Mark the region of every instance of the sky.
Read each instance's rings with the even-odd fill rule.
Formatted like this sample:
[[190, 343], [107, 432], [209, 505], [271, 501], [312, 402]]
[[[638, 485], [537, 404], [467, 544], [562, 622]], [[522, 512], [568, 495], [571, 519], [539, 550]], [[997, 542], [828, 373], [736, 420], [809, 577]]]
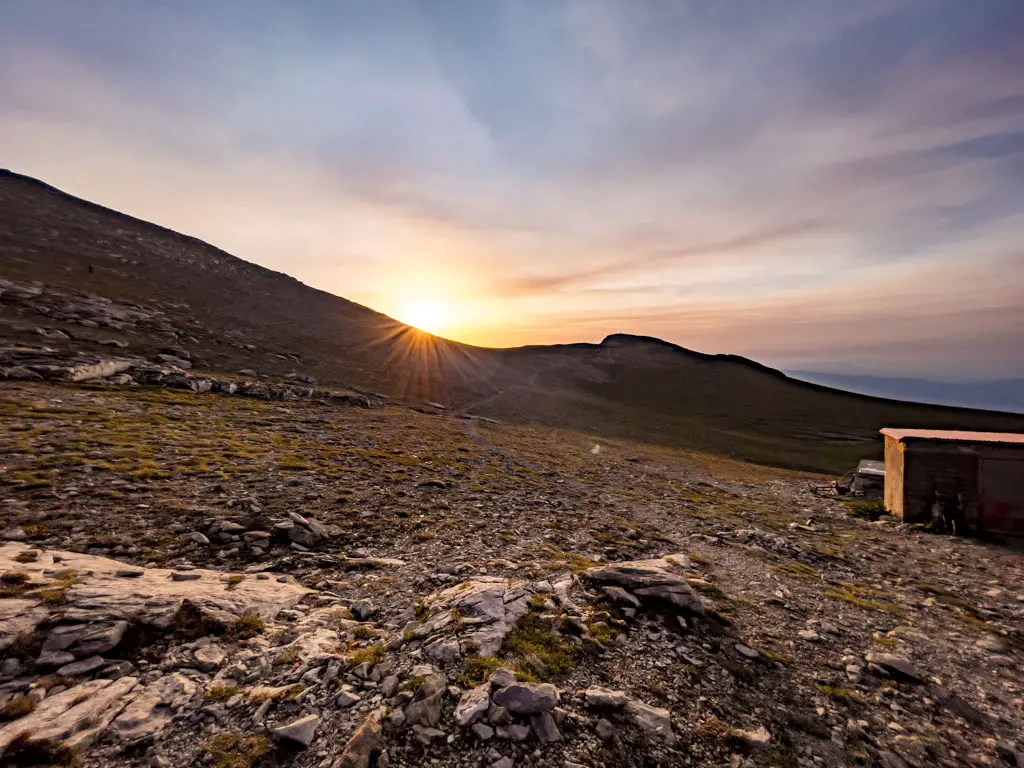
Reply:
[[0, 166], [36, 177], [71, 193], [201, 238], [239, 256], [460, 341], [489, 346], [595, 341], [615, 332], [653, 335], [702, 352], [741, 354], [780, 368], [964, 380], [1024, 376], [1024, 2], [1017, 0], [304, 0], [298, 4], [255, 0], [4, 0], [0, 5]]

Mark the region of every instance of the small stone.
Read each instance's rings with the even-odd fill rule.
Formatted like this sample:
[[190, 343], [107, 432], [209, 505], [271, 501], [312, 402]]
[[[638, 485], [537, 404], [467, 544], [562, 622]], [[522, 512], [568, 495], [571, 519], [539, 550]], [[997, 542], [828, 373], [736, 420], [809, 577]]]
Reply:
[[395, 709], [391, 714], [389, 719], [390, 719], [391, 724], [397, 728], [400, 728], [405, 725], [406, 719], [404, 711], [400, 709]]
[[602, 740], [607, 741], [612, 739], [615, 734], [615, 727], [606, 719], [602, 718], [598, 720], [595, 729], [597, 734]]
[[195, 531], [190, 534], [188, 538], [195, 543], [202, 545], [208, 545], [210, 542], [207, 536], [202, 533], [198, 531]]
[[495, 689], [510, 686], [516, 682], [516, 676], [511, 670], [502, 667], [495, 670], [490, 676], [489, 681]]
[[734, 645], [736, 651], [746, 658], [753, 660], [760, 658], [761, 654], [757, 651], [744, 644], [738, 643]]
[[806, 641], [811, 642], [816, 642], [820, 641], [821, 637], [818, 633], [814, 631], [809, 629], [804, 629], [806, 630], [801, 630], [797, 633], [800, 638]]
[[508, 757], [502, 757], [491, 764], [490, 768], [514, 768], [514, 764], [512, 760]]
[[338, 708], [348, 708], [358, 703], [361, 699], [361, 697], [350, 691], [342, 690], [335, 699], [335, 703]]
[[475, 736], [481, 741], [486, 741], [492, 738], [494, 734], [494, 729], [489, 726], [482, 723], [477, 723], [473, 725], [471, 729]]
[[386, 698], [391, 698], [397, 693], [400, 682], [398, 676], [392, 675], [382, 680], [380, 688], [381, 694]]
[[515, 724], [497, 726], [496, 733], [499, 738], [506, 739], [515, 742], [525, 741], [529, 737], [530, 731], [530, 727], [525, 725]]
[[177, 582], [193, 581], [201, 579], [203, 574], [197, 573], [175, 571], [171, 573], [171, 580]]
[[436, 726], [440, 720], [446, 683], [446, 678], [440, 675], [434, 674], [426, 677], [416, 692], [412, 700], [405, 710], [406, 721], [411, 725], [418, 724], [430, 727]]
[[292, 525], [287, 532], [289, 538], [293, 544], [305, 547], [311, 547], [315, 545], [318, 539], [316, 535], [306, 528], [300, 525]]
[[352, 603], [349, 608], [353, 615], [360, 621], [367, 621], [376, 613], [375, 608], [369, 600], [365, 599], [361, 599]]
[[273, 735], [278, 739], [298, 744], [304, 748], [309, 746], [313, 741], [320, 719], [318, 715], [312, 714], [272, 729]]
[[512, 719], [507, 709], [497, 705], [492, 702], [488, 710], [487, 717], [488, 722], [492, 725], [505, 725], [511, 723]]
[[427, 745], [439, 739], [444, 738], [447, 734], [443, 731], [437, 728], [417, 724], [412, 726], [412, 731], [414, 735], [422, 744]]

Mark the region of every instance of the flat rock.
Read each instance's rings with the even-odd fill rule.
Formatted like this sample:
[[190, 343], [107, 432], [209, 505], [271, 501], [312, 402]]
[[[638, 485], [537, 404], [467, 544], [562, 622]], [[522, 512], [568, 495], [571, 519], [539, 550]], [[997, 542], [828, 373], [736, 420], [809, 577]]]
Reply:
[[107, 662], [101, 656], [91, 656], [80, 661], [72, 662], [61, 667], [57, 670], [57, 674], [62, 676], [71, 677], [81, 676], [97, 670], [105, 666]]
[[272, 729], [272, 733], [277, 739], [307, 747], [311, 744], [315, 736], [320, 720], [319, 715], [311, 714]]
[[95, 739], [126, 706], [130, 700], [129, 695], [139, 682], [135, 677], [123, 677], [116, 681], [103, 679], [86, 682], [43, 700], [34, 711], [0, 729], [0, 764], [3, 764], [3, 753], [15, 738], [22, 737], [30, 744], [53, 746], [64, 746], [70, 749], [83, 748], [92, 743]]
[[214, 643], [209, 643], [193, 650], [193, 656], [202, 671], [213, 671], [222, 665], [227, 656], [226, 650], [218, 644]]
[[618, 709], [624, 707], [629, 700], [627, 696], [624, 692], [610, 690], [598, 687], [587, 689], [583, 692], [586, 706], [593, 708]]
[[174, 714], [185, 706], [196, 694], [198, 686], [192, 681], [182, 675], [175, 673], [154, 680], [141, 691], [135, 697], [113, 721], [110, 730], [123, 740], [132, 741], [158, 733], [169, 725]]
[[920, 681], [917, 667], [907, 659], [891, 654], [877, 653], [867, 655], [867, 660], [876, 666], [892, 677], [912, 681]]

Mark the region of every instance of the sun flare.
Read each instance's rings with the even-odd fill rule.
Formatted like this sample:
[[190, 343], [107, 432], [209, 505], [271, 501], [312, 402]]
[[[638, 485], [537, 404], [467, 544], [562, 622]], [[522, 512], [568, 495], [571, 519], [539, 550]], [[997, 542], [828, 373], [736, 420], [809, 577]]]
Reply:
[[401, 319], [407, 324], [426, 332], [435, 334], [444, 328], [448, 321], [450, 313], [445, 305], [437, 301], [417, 301], [410, 304], [402, 314]]

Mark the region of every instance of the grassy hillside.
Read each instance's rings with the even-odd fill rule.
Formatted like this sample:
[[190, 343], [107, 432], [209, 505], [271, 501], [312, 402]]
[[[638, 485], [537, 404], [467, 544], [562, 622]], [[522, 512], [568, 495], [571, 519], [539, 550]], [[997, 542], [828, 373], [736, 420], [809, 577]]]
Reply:
[[[177, 339], [209, 370], [251, 368], [276, 376], [296, 369], [329, 384], [383, 392], [399, 398], [441, 401], [460, 411], [525, 423], [574, 428], [601, 437], [619, 437], [692, 448], [783, 467], [840, 472], [861, 457], [879, 455], [878, 428], [887, 425], [1024, 431], [1024, 416], [902, 403], [850, 394], [792, 380], [779, 372], [735, 356], [702, 355], [655, 339], [615, 335], [600, 343], [498, 350], [471, 347], [423, 334], [370, 309], [247, 262], [203, 242], [78, 199], [35, 180], [0, 171], [0, 276], [110, 297], [159, 310], [189, 331]], [[8, 340], [39, 341], [33, 327], [41, 320], [0, 312], [0, 333]], [[122, 334], [133, 352], [148, 354], [169, 343], [164, 337]]]

